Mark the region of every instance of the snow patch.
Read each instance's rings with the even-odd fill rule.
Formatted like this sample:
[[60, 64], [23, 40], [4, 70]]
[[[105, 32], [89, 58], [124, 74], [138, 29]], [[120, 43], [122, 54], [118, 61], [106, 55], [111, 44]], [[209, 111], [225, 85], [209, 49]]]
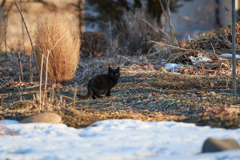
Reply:
[[[228, 53], [224, 53], [220, 55], [223, 57], [232, 57], [232, 54]], [[236, 55], [236, 59], [240, 59], [240, 55]]]
[[177, 72], [181, 66], [184, 66], [181, 64], [172, 63], [168, 63], [164, 65], [166, 66], [165, 67], [166, 69], [171, 71], [172, 72]]
[[240, 150], [239, 150], [200, 154], [202, 146], [205, 140], [210, 137], [220, 139], [231, 138], [240, 143], [240, 129], [227, 129], [204, 127], [200, 127], [193, 124], [178, 122], [165, 121], [161, 122], [143, 122], [139, 120], [132, 120], [105, 120], [94, 123], [89, 127], [82, 129], [75, 129], [62, 124], [33, 123], [29, 124], [18, 124], [18, 122], [6, 120], [5, 123], [7, 127], [19, 132], [19, 135], [13, 136], [8, 135], [4, 136], [0, 136], [0, 159], [78, 159], [87, 160], [92, 159], [96, 160], [107, 159], [116, 159], [120, 160], [129, 159], [151, 160], [164, 159], [168, 160], [172, 159], [185, 160], [209, 159], [213, 160], [222, 159], [240, 159]]

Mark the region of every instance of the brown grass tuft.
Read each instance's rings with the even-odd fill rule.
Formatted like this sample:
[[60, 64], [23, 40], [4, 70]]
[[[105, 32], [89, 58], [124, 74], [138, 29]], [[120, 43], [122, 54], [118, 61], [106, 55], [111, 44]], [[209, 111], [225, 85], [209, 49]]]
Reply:
[[[46, 18], [41, 22], [38, 25], [35, 37], [35, 45], [37, 50], [43, 51], [44, 54], [47, 55], [47, 51], [54, 46], [54, 45], [59, 39], [63, 34], [69, 31], [58, 43], [51, 51], [49, 56], [48, 65], [48, 77], [50, 81], [57, 83], [64, 83], [68, 81], [74, 77], [77, 67], [79, 59], [80, 40], [77, 34], [73, 34], [70, 27], [65, 19], [57, 15], [53, 15], [55, 16], [50, 16]], [[41, 53], [36, 51], [35, 59], [39, 69], [41, 64]], [[43, 66], [43, 72], [45, 69], [45, 57], [44, 59]]]
[[153, 45], [147, 42], [150, 40], [154, 40], [164, 42], [169, 42], [171, 37], [161, 30], [160, 26], [162, 26], [158, 23], [157, 19], [152, 16], [142, 9], [136, 9], [133, 11], [125, 11], [122, 17], [122, 19], [118, 28], [119, 30], [125, 38], [125, 41], [120, 39], [120, 41], [123, 41], [124, 45], [126, 45], [131, 52], [136, 52], [140, 50], [143, 52], [141, 53], [147, 53], [148, 49]]
[[[0, 7], [0, 48], [1, 46], [5, 41], [7, 29], [7, 21], [5, 16], [4, 13], [3, 9]], [[0, 49], [1, 51], [1, 47]]]

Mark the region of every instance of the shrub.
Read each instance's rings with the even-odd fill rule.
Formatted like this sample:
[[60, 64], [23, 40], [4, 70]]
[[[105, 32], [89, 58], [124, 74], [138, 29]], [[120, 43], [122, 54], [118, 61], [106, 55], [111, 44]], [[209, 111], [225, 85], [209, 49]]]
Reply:
[[[79, 34], [71, 33], [70, 27], [65, 19], [57, 15], [53, 16], [50, 16], [46, 18], [38, 24], [35, 37], [35, 45], [37, 50], [43, 51], [44, 54], [47, 55], [47, 50], [54, 46], [54, 45], [59, 39], [63, 34], [69, 31], [57, 44], [51, 51], [49, 56], [48, 65], [48, 77], [50, 81], [57, 83], [65, 83], [74, 77], [78, 65], [79, 57], [80, 42], [79, 37], [74, 36]], [[40, 70], [41, 60], [41, 52], [35, 52], [35, 60], [38, 67]], [[43, 73], [45, 73], [45, 59], [44, 57], [43, 66]]]
[[127, 46], [128, 50], [132, 52], [132, 54], [133, 54], [140, 50], [143, 53], [147, 53], [148, 49], [153, 45], [147, 41], [151, 40], [158, 41], [162, 41], [163, 39], [167, 39], [170, 37], [166, 37], [166, 33], [162, 32], [160, 28], [161, 25], [158, 22], [156, 18], [153, 18], [153, 16], [147, 13], [142, 9], [136, 8], [138, 9], [136, 9], [132, 11], [125, 11], [123, 15], [119, 25], [117, 28], [120, 31], [122, 39], [120, 39], [120, 42], [124, 44], [121, 45]]
[[5, 41], [7, 29], [7, 21], [5, 16], [4, 13], [3, 9], [0, 7], [0, 48], [1, 46]]
[[107, 35], [103, 33], [99, 32], [84, 32], [81, 36], [81, 53], [82, 53], [81, 57], [88, 57], [90, 56], [97, 57], [108, 54], [107, 53], [107, 50], [109, 46], [109, 39]]

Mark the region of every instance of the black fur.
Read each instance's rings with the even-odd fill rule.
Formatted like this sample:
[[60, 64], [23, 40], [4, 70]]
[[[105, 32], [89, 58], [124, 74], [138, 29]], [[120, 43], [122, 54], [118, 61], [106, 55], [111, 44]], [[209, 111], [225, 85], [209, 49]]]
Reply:
[[110, 66], [108, 69], [108, 73], [106, 74], [97, 75], [97, 76], [90, 80], [89, 79], [88, 85], [87, 87], [88, 91], [87, 95], [81, 96], [83, 95], [77, 94], [78, 98], [83, 99], [87, 99], [91, 97], [94, 99], [98, 98], [102, 98], [101, 94], [105, 94], [106, 96], [110, 96], [111, 94], [111, 89], [117, 84], [118, 80], [120, 77], [120, 70], [119, 66], [117, 69], [112, 69]]

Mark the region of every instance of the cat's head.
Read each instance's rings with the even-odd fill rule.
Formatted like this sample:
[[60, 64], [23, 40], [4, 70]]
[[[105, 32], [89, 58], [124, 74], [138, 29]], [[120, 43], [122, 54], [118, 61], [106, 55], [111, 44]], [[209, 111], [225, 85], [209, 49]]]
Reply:
[[108, 67], [108, 75], [111, 79], [115, 79], [116, 80], [120, 78], [120, 68], [118, 67], [117, 69], [113, 69], [110, 67]]

